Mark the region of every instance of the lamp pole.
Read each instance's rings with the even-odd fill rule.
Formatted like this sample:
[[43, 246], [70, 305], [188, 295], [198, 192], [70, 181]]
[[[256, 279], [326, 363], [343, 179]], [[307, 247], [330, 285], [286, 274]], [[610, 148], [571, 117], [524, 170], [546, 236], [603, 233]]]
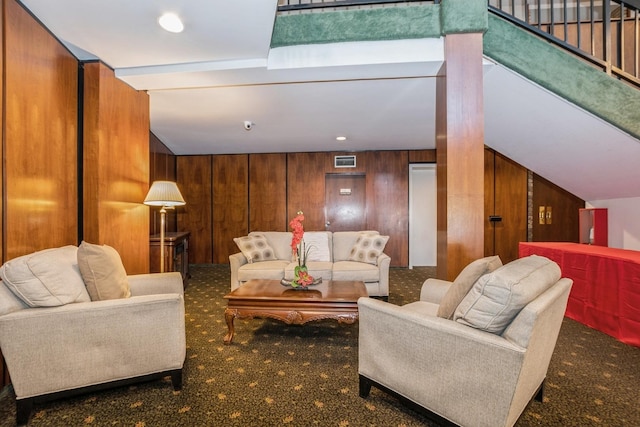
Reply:
[[164, 205], [160, 209], [161, 218], [160, 235], [160, 272], [164, 274], [165, 252], [165, 247], [164, 243], [165, 235], [165, 223], [166, 209]]

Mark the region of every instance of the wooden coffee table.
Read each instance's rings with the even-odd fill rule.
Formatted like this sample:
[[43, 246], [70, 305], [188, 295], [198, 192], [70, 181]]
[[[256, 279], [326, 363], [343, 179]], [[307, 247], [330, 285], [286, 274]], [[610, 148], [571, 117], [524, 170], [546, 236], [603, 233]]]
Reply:
[[311, 321], [327, 319], [335, 319], [340, 323], [353, 324], [358, 318], [358, 309], [357, 302], [358, 298], [368, 296], [364, 283], [360, 281], [324, 281], [305, 290], [298, 290], [286, 287], [276, 280], [250, 280], [224, 297], [229, 302], [225, 311], [225, 318], [228, 328], [228, 332], [224, 339], [225, 344], [230, 344], [234, 336], [234, 318], [272, 318], [290, 324], [301, 325]]

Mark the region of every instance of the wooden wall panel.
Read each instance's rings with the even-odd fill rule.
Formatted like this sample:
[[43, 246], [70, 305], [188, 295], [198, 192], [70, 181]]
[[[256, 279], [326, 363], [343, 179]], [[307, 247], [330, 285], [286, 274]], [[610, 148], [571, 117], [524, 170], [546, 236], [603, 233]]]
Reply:
[[212, 191], [212, 156], [177, 156], [177, 183], [186, 202], [185, 206], [177, 208], [178, 224], [178, 231], [191, 231], [189, 255], [189, 262], [196, 264], [209, 264], [213, 262], [213, 229], [212, 202], [213, 198]]
[[485, 228], [484, 247], [484, 256], [490, 256], [495, 254], [495, 241], [494, 224], [488, 220], [489, 216], [494, 214], [495, 210], [495, 153], [492, 149], [485, 148], [484, 182], [485, 186], [484, 196], [485, 216], [485, 220], [484, 224]]
[[528, 221], [527, 210], [527, 169], [496, 152], [495, 154], [495, 179], [494, 183], [495, 195], [495, 202], [493, 214], [502, 217], [502, 221], [494, 223], [495, 242], [494, 253], [500, 256], [504, 264], [519, 258], [519, 242], [526, 241]]
[[325, 152], [317, 152], [313, 153], [287, 153], [287, 194], [287, 222], [294, 217], [297, 211], [303, 211], [305, 215], [304, 228], [308, 231], [325, 231], [324, 207], [326, 166], [332, 161], [331, 153]]
[[[538, 175], [534, 175], [533, 184], [533, 222], [532, 237], [533, 241], [558, 241], [579, 242], [579, 219], [578, 208], [585, 208], [585, 201], [566, 191]], [[539, 224], [538, 218], [537, 214], [540, 206], [548, 207], [552, 208], [551, 224]]]
[[288, 231], [287, 206], [287, 186], [286, 177], [287, 165], [286, 154], [282, 153], [274, 154], [249, 154], [249, 231]]
[[15, 1], [7, 0], [4, 4], [4, 103], [4, 162], [3, 251], [4, 261], [41, 249], [78, 243], [77, 100], [78, 63], [74, 57]]
[[[436, 135], [444, 130], [447, 134], [444, 139], [437, 139], [438, 163], [446, 162], [446, 180], [442, 183], [438, 173], [438, 205], [446, 207], [446, 227], [442, 229], [439, 219], [438, 259], [437, 278], [453, 280], [466, 265], [484, 255], [484, 131], [482, 49], [482, 34], [478, 33], [469, 34], [449, 34], [445, 37], [446, 69], [444, 99], [437, 97], [436, 104], [437, 114], [444, 113], [446, 117], [445, 129], [440, 129], [436, 123]], [[441, 264], [442, 256], [447, 259]]]
[[[176, 181], [176, 157], [151, 131], [149, 135], [150, 151], [149, 155], [150, 159], [150, 176], [149, 181], [150, 185], [157, 180], [161, 180]], [[156, 234], [160, 233], [160, 224], [161, 220], [159, 210], [150, 208], [150, 235]], [[177, 210], [169, 210], [166, 214], [166, 231], [177, 231]]]
[[379, 151], [367, 153], [367, 170], [366, 174], [367, 190], [367, 229], [378, 230], [381, 234], [391, 236], [385, 248], [385, 252], [391, 257], [391, 265], [407, 267], [409, 261], [408, 256], [408, 218], [409, 214], [408, 207], [409, 202], [408, 193], [409, 164], [407, 151]]
[[213, 264], [229, 263], [228, 256], [239, 251], [233, 239], [247, 234], [249, 225], [248, 214], [249, 189], [248, 174], [248, 155], [213, 155]]
[[[4, 140], [4, 84], [4, 53], [0, 53], [0, 142]], [[0, 353], [0, 389], [11, 382], [1, 351]], [[3, 25], [5, 13], [4, 1], [0, 1], [0, 46], [4, 46], [4, 29]], [[4, 227], [0, 225], [0, 264], [4, 259]], [[4, 157], [4, 151], [3, 148], [0, 152], [0, 188], [4, 189], [3, 171]], [[1, 224], [4, 224], [4, 197], [0, 197], [0, 218]]]
[[409, 150], [409, 163], [436, 163], [437, 160], [436, 155], [436, 149], [426, 149], [424, 150]]
[[83, 221], [84, 239], [92, 243], [110, 245], [119, 252], [128, 274], [149, 273], [149, 207], [142, 204], [149, 188], [149, 98], [146, 92], [135, 90], [115, 77], [113, 70], [100, 62], [84, 63], [84, 196]]
[[[0, 263], [4, 262], [4, 226], [3, 226], [5, 217], [4, 212], [4, 173], [3, 169], [4, 161], [4, 148], [2, 142], [4, 139], [4, 98], [4, 69], [4, 52], [0, 52], [0, 189], [2, 189], [2, 194], [0, 194]], [[5, 1], [0, 0], [0, 46], [4, 46], [4, 26], [3, 26], [5, 14]], [[2, 373], [6, 370], [3, 367], [3, 360], [0, 356], [0, 387], [6, 384], [5, 377]]]

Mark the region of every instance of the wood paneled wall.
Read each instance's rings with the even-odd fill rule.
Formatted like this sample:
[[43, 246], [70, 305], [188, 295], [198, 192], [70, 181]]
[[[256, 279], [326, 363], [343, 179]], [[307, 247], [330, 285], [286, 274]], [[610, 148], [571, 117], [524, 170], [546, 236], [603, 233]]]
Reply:
[[296, 215], [298, 211], [303, 211], [305, 216], [304, 225], [306, 231], [320, 231], [325, 230], [324, 203], [325, 195], [325, 175], [330, 159], [330, 153], [324, 152], [317, 152], [313, 153], [290, 153], [286, 156], [288, 160], [287, 175], [287, 222]]
[[[583, 200], [541, 177], [534, 174], [533, 179], [533, 190], [532, 203], [533, 213], [532, 236], [532, 241], [558, 241], [579, 242], [579, 208], [584, 208], [585, 204]], [[551, 220], [549, 224], [545, 218], [545, 224], [540, 224], [538, 218], [539, 206], [544, 206], [546, 211], [551, 207]]]
[[177, 208], [178, 226], [178, 231], [190, 231], [189, 263], [198, 264], [213, 264], [213, 254], [212, 177], [212, 156], [204, 155], [202, 156], [177, 156], [177, 183], [186, 202], [185, 206]]
[[218, 264], [229, 263], [228, 256], [233, 253], [237, 252], [237, 247], [232, 238], [246, 235], [249, 222], [248, 197], [249, 193], [248, 162], [248, 154], [240, 155], [213, 155], [213, 263]]
[[276, 231], [288, 231], [287, 212], [287, 179], [287, 155], [282, 153], [274, 154], [249, 154], [249, 231], [271, 230]]
[[149, 98], [145, 92], [135, 90], [115, 77], [113, 70], [101, 63], [84, 63], [84, 197], [83, 220], [84, 240], [93, 243], [110, 245], [119, 252], [128, 274], [145, 273], [149, 271], [149, 208], [142, 204], [149, 187]]
[[[238, 251], [232, 238], [244, 235], [250, 231], [288, 231], [288, 221], [301, 209], [305, 214], [305, 230], [310, 231], [324, 230], [325, 175], [336, 173], [357, 173], [366, 175], [367, 189], [367, 228], [376, 230], [391, 237], [385, 250], [391, 257], [393, 266], [408, 266], [408, 183], [409, 151], [404, 151], [356, 152], [356, 168], [334, 168], [334, 156], [348, 153], [328, 152], [305, 153], [196, 156], [178, 156], [177, 163], [178, 182], [187, 202], [183, 213], [178, 215], [178, 229], [192, 231], [191, 255], [193, 263], [228, 263], [228, 256]], [[428, 159], [435, 156], [426, 152], [417, 155], [422, 159]]]
[[3, 208], [3, 261], [41, 249], [76, 243], [78, 236], [77, 109], [78, 61], [15, 1], [7, 0], [4, 4], [4, 99], [4, 149], [3, 153], [4, 175], [3, 187], [5, 204]]
[[[519, 242], [527, 241], [528, 220], [527, 209], [528, 204], [527, 187], [528, 174], [527, 169], [494, 151], [490, 149], [485, 149], [485, 255], [499, 255], [503, 263], [507, 263], [518, 258]], [[489, 220], [489, 216], [499, 216], [502, 220], [493, 222]]]
[[408, 254], [409, 210], [408, 212], [409, 197], [408, 188], [409, 164], [407, 151], [367, 152], [366, 176], [367, 196], [367, 229], [378, 230], [381, 234], [391, 236], [384, 251], [392, 257], [392, 265], [406, 267], [409, 261]]

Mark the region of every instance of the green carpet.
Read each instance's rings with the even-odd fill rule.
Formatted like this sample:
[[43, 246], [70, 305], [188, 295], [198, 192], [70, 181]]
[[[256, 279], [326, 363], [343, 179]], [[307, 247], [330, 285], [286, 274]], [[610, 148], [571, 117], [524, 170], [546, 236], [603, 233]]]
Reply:
[[[186, 292], [187, 356], [185, 363], [183, 391], [174, 393], [168, 379], [124, 387], [36, 405], [30, 422], [32, 426], [268, 426], [435, 426], [422, 416], [404, 407], [394, 399], [374, 388], [366, 400], [358, 396], [357, 356], [358, 344], [358, 325], [341, 325], [333, 320], [292, 327], [270, 319], [236, 320], [236, 334], [233, 345], [225, 346], [222, 341], [227, 329], [223, 314], [226, 303], [223, 297], [229, 290], [229, 266], [194, 266]], [[565, 319], [549, 372], [545, 403], [532, 402], [516, 426], [640, 426], [639, 393], [640, 349], [626, 345], [569, 319]], [[390, 269], [391, 303], [401, 304], [417, 300], [421, 284], [434, 270], [433, 269]], [[15, 425], [15, 398], [10, 390], [0, 400], [1, 426]]]

